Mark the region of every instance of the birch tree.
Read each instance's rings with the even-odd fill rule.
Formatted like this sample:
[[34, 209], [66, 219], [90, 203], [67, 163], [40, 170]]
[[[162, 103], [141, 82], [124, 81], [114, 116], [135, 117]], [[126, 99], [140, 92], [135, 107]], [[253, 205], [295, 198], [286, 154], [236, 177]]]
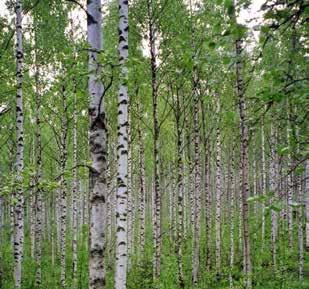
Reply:
[[236, 87], [237, 91], [238, 101], [240, 120], [240, 124], [241, 158], [241, 186], [242, 208], [242, 223], [243, 245], [244, 270], [245, 278], [245, 285], [246, 289], [252, 288], [252, 269], [250, 251], [249, 228], [249, 217], [248, 204], [247, 200], [249, 195], [248, 176], [249, 165], [248, 154], [248, 126], [246, 114], [246, 104], [244, 92], [244, 86], [242, 72], [242, 40], [238, 38], [235, 42], [236, 50], [236, 55], [237, 59], [236, 64]]
[[23, 59], [24, 61], [23, 52], [23, 44], [22, 21], [22, 1], [17, 0], [15, 8], [16, 16], [16, 22], [15, 24], [16, 30], [16, 81], [17, 85], [16, 90], [16, 159], [15, 165], [16, 169], [16, 186], [14, 196], [16, 200], [14, 208], [14, 251], [15, 263], [14, 270], [15, 288], [17, 289], [21, 288], [22, 267], [24, 236], [24, 208], [23, 210], [24, 202], [23, 191], [22, 187], [23, 181], [24, 157], [24, 127], [23, 104]]
[[89, 71], [88, 90], [90, 98], [89, 112], [90, 120], [89, 139], [90, 151], [90, 155], [92, 163], [90, 175], [90, 222], [89, 245], [90, 254], [89, 261], [89, 289], [104, 289], [106, 284], [104, 268], [105, 236], [105, 232], [104, 223], [102, 219], [105, 215], [106, 210], [105, 205], [107, 194], [106, 165], [107, 167], [107, 134], [106, 119], [104, 107], [104, 88], [100, 78], [101, 76], [101, 67], [99, 61], [99, 55], [102, 51], [102, 13], [101, 0], [90, 0], [87, 4], [87, 32], [89, 48], [89, 54], [88, 67]]
[[128, 225], [127, 222], [128, 180], [128, 111], [128, 98], [127, 75], [128, 73], [126, 65], [128, 57], [128, 32], [129, 28], [128, 17], [128, 1], [124, 0], [119, 0], [119, 44], [118, 48], [120, 68], [121, 70], [118, 100], [118, 139], [117, 158], [118, 162], [117, 181], [117, 186], [116, 229], [116, 262], [115, 285], [115, 289], [126, 289], [127, 258], [128, 253], [127, 234]]

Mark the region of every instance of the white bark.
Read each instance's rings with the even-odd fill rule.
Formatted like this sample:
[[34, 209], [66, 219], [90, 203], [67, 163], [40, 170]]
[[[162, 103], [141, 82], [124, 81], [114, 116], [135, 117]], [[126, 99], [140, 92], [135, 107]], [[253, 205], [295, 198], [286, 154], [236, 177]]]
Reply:
[[37, 54], [35, 59], [36, 65], [35, 79], [36, 85], [36, 113], [35, 144], [36, 173], [35, 178], [35, 240], [35, 247], [34, 247], [36, 267], [36, 286], [39, 287], [41, 286], [41, 271], [42, 237], [43, 206], [41, 182], [42, 174], [42, 156], [41, 133], [41, 123], [40, 119], [41, 115], [41, 95], [39, 77], [40, 73], [37, 61]]
[[92, 168], [90, 174], [90, 210], [89, 217], [90, 221], [89, 248], [90, 252], [89, 261], [89, 289], [101, 289], [105, 288], [104, 256], [105, 246], [105, 223], [103, 219], [106, 215], [106, 211], [105, 204], [107, 196], [106, 176], [107, 156], [107, 136], [106, 119], [104, 109], [104, 101], [103, 97], [104, 89], [103, 85], [100, 79], [101, 75], [101, 67], [99, 62], [98, 55], [102, 50], [102, 13], [101, 0], [89, 0], [87, 3], [87, 31], [89, 47], [89, 58], [88, 62], [89, 74], [88, 87], [90, 98], [89, 114], [90, 116], [90, 133], [89, 138], [90, 150], [90, 154], [92, 162]]
[[233, 278], [232, 273], [233, 275], [234, 262], [235, 254], [234, 233], [234, 227], [235, 207], [235, 183], [233, 173], [234, 175], [234, 155], [232, 151], [231, 156], [231, 162], [229, 175], [230, 181], [230, 213], [229, 217], [230, 221], [230, 267], [229, 278], [230, 288], [233, 288], [234, 284], [233, 283]]
[[16, 153], [16, 185], [14, 197], [15, 197], [14, 218], [14, 251], [15, 263], [14, 270], [15, 288], [17, 289], [21, 288], [22, 268], [24, 233], [24, 208], [23, 210], [24, 202], [23, 191], [22, 187], [23, 181], [24, 155], [24, 133], [23, 129], [24, 124], [23, 109], [23, 54], [22, 31], [22, 9], [21, 0], [17, 0], [15, 10], [16, 8], [16, 79], [17, 83], [16, 100], [16, 146], [17, 144]]
[[244, 92], [243, 74], [243, 65], [241, 57], [242, 49], [242, 39], [237, 39], [235, 43], [237, 60], [236, 63], [236, 83], [238, 100], [240, 121], [241, 149], [241, 184], [242, 206], [242, 222], [243, 244], [243, 251], [245, 282], [245, 289], [252, 289], [252, 269], [250, 251], [249, 228], [249, 211], [247, 199], [249, 195], [248, 174], [249, 170], [248, 149], [248, 144], [249, 140], [247, 119], [246, 112], [246, 104]]
[[200, 255], [200, 183], [201, 179], [200, 172], [201, 172], [200, 165], [200, 152], [199, 148], [200, 144], [199, 121], [199, 105], [198, 84], [198, 80], [197, 75], [194, 69], [193, 82], [193, 91], [194, 113], [193, 119], [194, 127], [194, 214], [193, 249], [192, 272], [192, 283], [196, 286], [198, 282], [200, 267], [199, 261]]
[[67, 207], [66, 180], [64, 175], [65, 173], [67, 158], [67, 139], [68, 129], [67, 112], [68, 108], [67, 99], [67, 93], [63, 84], [62, 89], [63, 115], [63, 119], [61, 125], [61, 135], [62, 133], [61, 142], [61, 153], [60, 151], [61, 157], [60, 162], [61, 166], [60, 189], [60, 267], [61, 265], [60, 279], [61, 287], [66, 289], [66, 246], [67, 218]]
[[77, 289], [77, 263], [78, 259], [77, 252], [77, 245], [78, 223], [78, 196], [77, 161], [77, 110], [76, 87], [75, 78], [74, 81], [74, 101], [73, 124], [73, 170], [72, 199], [72, 229], [73, 233], [72, 244], [72, 267], [73, 289]]
[[140, 248], [141, 254], [143, 257], [145, 245], [145, 219], [146, 193], [145, 172], [145, 161], [144, 142], [142, 134], [141, 126], [142, 112], [139, 103], [140, 99], [137, 104], [138, 116], [139, 114], [138, 123], [138, 131], [139, 155], [139, 209], [140, 227], [139, 231], [140, 237], [139, 239], [140, 243]]
[[176, 98], [176, 102], [175, 115], [176, 121], [177, 143], [177, 204], [178, 214], [176, 246], [177, 253], [178, 273], [178, 280], [179, 288], [184, 288], [185, 286], [183, 272], [183, 266], [182, 245], [183, 241], [184, 219], [184, 214], [183, 205], [184, 197], [183, 174], [183, 154], [182, 149], [183, 151], [182, 138], [182, 132], [180, 120], [181, 120], [181, 113], [180, 100], [177, 92]]
[[[289, 249], [291, 250], [293, 247], [293, 209], [292, 204], [293, 200], [292, 197], [293, 197], [292, 193], [293, 187], [292, 189], [293, 183], [292, 174], [289, 174], [287, 178], [287, 215], [288, 231], [288, 235]], [[291, 138], [290, 132], [291, 128], [290, 126], [290, 122], [288, 119], [287, 128], [287, 141], [289, 153], [288, 154], [288, 168], [291, 169], [292, 165], [291, 152], [290, 154], [291, 145], [290, 136]], [[288, 117], [290, 117], [290, 114], [288, 114]], [[289, 110], [289, 107], [286, 108]]]
[[[271, 122], [270, 131], [270, 148], [271, 152], [270, 175], [270, 185], [269, 183], [271, 193], [274, 195], [271, 202], [272, 202], [272, 205], [276, 199], [277, 191], [277, 180], [278, 182], [277, 173], [277, 157], [275, 149], [276, 145], [276, 135], [275, 130], [273, 124], [273, 122]], [[278, 214], [275, 210], [271, 210], [271, 238], [272, 258], [272, 262], [274, 273], [276, 273], [277, 269], [277, 246], [278, 224]]]
[[216, 199], [215, 222], [215, 233], [216, 239], [215, 243], [216, 267], [216, 271], [217, 275], [221, 275], [221, 204], [222, 186], [221, 179], [222, 179], [221, 156], [221, 135], [219, 122], [220, 116], [221, 107], [220, 100], [220, 96], [216, 94], [216, 113], [218, 120], [216, 131], [216, 178], [215, 182], [216, 194]]
[[158, 111], [158, 94], [157, 71], [157, 65], [156, 36], [156, 31], [153, 20], [154, 14], [153, 8], [154, 8], [152, 0], [147, 0], [148, 25], [150, 53], [151, 71], [152, 104], [153, 130], [153, 159], [154, 163], [153, 168], [153, 181], [154, 211], [154, 216], [153, 220], [154, 224], [153, 230], [154, 244], [153, 269], [153, 279], [156, 280], [160, 277], [161, 261], [161, 195], [159, 181], [159, 134]]
[[[264, 119], [262, 120], [261, 135], [261, 143], [262, 157], [261, 161], [262, 175], [262, 186], [261, 191], [262, 189], [262, 195], [265, 195], [266, 193], [266, 183], [267, 185], [266, 176], [266, 170], [265, 151], [265, 140], [264, 123]], [[266, 205], [262, 204], [262, 237], [261, 235], [262, 241], [262, 250], [264, 249], [265, 231], [265, 206]]]
[[[298, 259], [299, 265], [298, 263], [299, 279], [301, 281], [303, 281], [304, 277], [304, 228], [303, 224], [304, 218], [303, 213], [304, 197], [303, 190], [301, 184], [301, 177], [297, 175], [296, 180], [296, 187], [298, 198], [298, 202], [300, 205], [298, 209], [297, 216], [298, 214]], [[299, 128], [300, 127], [296, 126], [297, 149], [297, 155], [301, 154], [300, 153], [299, 140], [300, 142], [299, 135]]]
[[128, 0], [119, 0], [119, 44], [118, 48], [119, 56], [119, 61], [121, 69], [121, 75], [118, 99], [118, 140], [117, 157], [118, 161], [117, 182], [116, 232], [116, 261], [115, 284], [115, 289], [126, 289], [127, 258], [128, 253], [127, 234], [127, 208], [128, 186], [127, 188], [128, 180], [128, 124], [128, 88], [126, 82], [128, 75], [126, 64], [128, 57], [128, 31], [129, 27], [128, 22]]
[[134, 217], [135, 216], [134, 211], [135, 211], [134, 204], [133, 185], [132, 158], [132, 146], [131, 127], [130, 106], [129, 104], [128, 111], [128, 175], [127, 186], [128, 194], [127, 198], [128, 198], [127, 204], [128, 210], [127, 208], [128, 214], [127, 220], [128, 224], [127, 232], [128, 252], [129, 257], [128, 260], [128, 267], [130, 263], [130, 256], [131, 256], [133, 252], [134, 226], [135, 222]]

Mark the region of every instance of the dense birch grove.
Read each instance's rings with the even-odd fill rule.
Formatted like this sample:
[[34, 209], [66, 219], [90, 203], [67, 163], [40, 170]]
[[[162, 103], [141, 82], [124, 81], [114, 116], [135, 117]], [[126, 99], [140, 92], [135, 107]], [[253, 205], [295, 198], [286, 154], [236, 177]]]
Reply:
[[220, 288], [269, 289], [309, 289], [309, 227], [308, 90], [308, 2], [301, 0], [86, 0], [0, 0], [0, 285], [0, 289], [208, 289]]

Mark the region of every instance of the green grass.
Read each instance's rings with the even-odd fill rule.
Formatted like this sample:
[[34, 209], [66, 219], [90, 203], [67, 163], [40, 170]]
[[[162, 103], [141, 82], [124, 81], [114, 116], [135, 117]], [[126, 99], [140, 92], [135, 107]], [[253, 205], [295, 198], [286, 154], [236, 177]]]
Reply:
[[[271, 265], [269, 239], [268, 234], [263, 251], [258, 237], [252, 237], [253, 284], [255, 289], [309, 289], [309, 253], [305, 252], [305, 277], [303, 282], [298, 281], [298, 261], [296, 248], [293, 252], [288, 252], [285, 237], [280, 241], [278, 255], [278, 272], [275, 276]], [[177, 278], [177, 261], [175, 253], [175, 245], [168, 234], [164, 234], [162, 246], [161, 277], [155, 285], [152, 279], [152, 254], [153, 250], [151, 226], [147, 227], [145, 255], [133, 254], [128, 271], [128, 289], [178, 289]], [[206, 234], [202, 231], [201, 240], [200, 281], [196, 289], [219, 289], [229, 288], [228, 278], [230, 271], [228, 264], [229, 260], [229, 240], [228, 235], [223, 239], [223, 251], [222, 274], [218, 279], [213, 269], [207, 273], [205, 263], [205, 254]], [[42, 289], [60, 289], [60, 264], [59, 255], [55, 255], [54, 266], [52, 259], [52, 246], [48, 240], [44, 238], [43, 245], [42, 272]], [[0, 289], [14, 289], [13, 278], [13, 255], [8, 231], [4, 231], [0, 254], [0, 266], [1, 274]], [[83, 226], [78, 239], [78, 289], [88, 289], [88, 279], [87, 226]], [[25, 251], [23, 263], [23, 289], [34, 289], [35, 273], [35, 262], [30, 256], [30, 247], [29, 234], [25, 236]], [[183, 251], [184, 273], [186, 289], [193, 288], [191, 281], [191, 266], [192, 240], [189, 234], [183, 244]], [[234, 268], [232, 272], [235, 289], [243, 289], [242, 262], [236, 235], [235, 237], [236, 255]], [[72, 285], [72, 258], [71, 235], [67, 233], [67, 258], [66, 262], [67, 288], [70, 289]], [[114, 281], [113, 261], [106, 269], [107, 284], [106, 289], [112, 289]], [[133, 251], [138, 252], [138, 241]], [[224, 233], [228, 234], [228, 230], [224, 227]], [[166, 223], [163, 229], [168, 232]], [[214, 263], [214, 256], [212, 255], [212, 263]], [[214, 247], [211, 252], [214, 254]]]

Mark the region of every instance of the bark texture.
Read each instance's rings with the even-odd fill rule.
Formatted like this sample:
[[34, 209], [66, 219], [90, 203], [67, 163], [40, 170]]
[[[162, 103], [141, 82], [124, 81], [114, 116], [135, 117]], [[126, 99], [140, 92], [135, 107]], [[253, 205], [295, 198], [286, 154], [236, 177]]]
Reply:
[[126, 289], [127, 258], [128, 252], [127, 236], [128, 226], [127, 222], [128, 180], [128, 98], [128, 88], [126, 82], [128, 74], [126, 64], [128, 57], [128, 31], [129, 27], [128, 20], [128, 1], [124, 0], [119, 0], [119, 44], [118, 48], [119, 58], [119, 62], [121, 69], [121, 75], [118, 99], [118, 137], [117, 158], [118, 162], [117, 181], [117, 193], [116, 222], [116, 261], [115, 284], [115, 289]]
[[242, 40], [237, 39], [235, 44], [236, 46], [236, 54], [237, 58], [236, 67], [236, 83], [238, 100], [240, 120], [241, 149], [241, 185], [242, 207], [242, 223], [243, 245], [243, 250], [245, 282], [245, 289], [252, 289], [252, 270], [250, 252], [249, 227], [249, 211], [248, 204], [247, 200], [249, 195], [248, 174], [249, 169], [248, 152], [248, 127], [246, 115], [246, 105], [245, 100], [243, 79], [242, 72], [242, 62], [241, 58], [242, 48]]
[[24, 233], [24, 200], [22, 186], [23, 181], [24, 157], [24, 128], [23, 105], [23, 60], [22, 21], [22, 7], [21, 0], [17, 0], [15, 9], [16, 15], [16, 81], [17, 83], [16, 100], [16, 160], [15, 164], [16, 170], [16, 183], [14, 197], [15, 197], [14, 216], [14, 253], [15, 263], [14, 270], [15, 288], [17, 289], [21, 288], [22, 268]]
[[89, 246], [90, 255], [89, 256], [89, 289], [101, 289], [105, 288], [104, 256], [105, 248], [105, 223], [103, 218], [106, 214], [105, 204], [107, 197], [107, 182], [106, 178], [107, 158], [107, 134], [106, 119], [104, 109], [104, 88], [100, 78], [101, 76], [101, 68], [98, 57], [99, 54], [102, 50], [102, 13], [101, 0], [89, 0], [87, 3], [87, 30], [89, 49], [89, 60], [88, 64], [89, 74], [88, 87], [90, 99], [89, 111], [90, 123], [89, 136], [90, 154], [92, 165], [90, 176], [90, 210], [89, 215], [90, 223]]
[[[215, 222], [215, 233], [216, 239], [215, 243], [216, 267], [216, 271], [218, 277], [221, 273], [221, 236], [221, 206], [222, 184], [222, 179], [221, 156], [221, 137], [220, 124], [220, 120], [218, 120], [216, 131], [216, 177], [215, 181], [216, 195], [216, 199]], [[219, 95], [216, 95], [216, 113], [220, 119], [219, 115], [220, 115], [221, 108], [220, 99]]]

